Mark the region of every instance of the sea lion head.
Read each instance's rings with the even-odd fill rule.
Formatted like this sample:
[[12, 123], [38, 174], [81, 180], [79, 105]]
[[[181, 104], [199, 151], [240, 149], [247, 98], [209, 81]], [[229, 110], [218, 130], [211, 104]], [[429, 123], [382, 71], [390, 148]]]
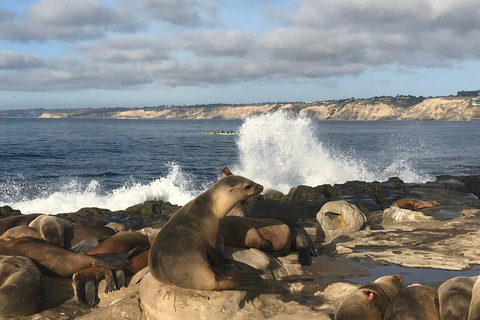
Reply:
[[209, 189], [213, 202], [213, 212], [222, 219], [238, 202], [260, 193], [263, 191], [263, 186], [244, 177], [235, 175], [229, 175], [219, 180], [213, 187]]

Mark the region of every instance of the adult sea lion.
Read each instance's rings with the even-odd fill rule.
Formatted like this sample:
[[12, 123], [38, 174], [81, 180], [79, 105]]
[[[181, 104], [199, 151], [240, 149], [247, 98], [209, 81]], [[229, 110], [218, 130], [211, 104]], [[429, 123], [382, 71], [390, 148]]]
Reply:
[[439, 311], [439, 304], [437, 292], [432, 288], [418, 284], [413, 284], [401, 290], [395, 297], [386, 310], [384, 320], [403, 320], [407, 319], [412, 320], [440, 320]]
[[26, 257], [16, 256], [0, 256], [0, 316], [8, 316], [8, 317], [29, 315], [38, 312], [41, 304], [43, 286], [41, 273], [32, 261]]
[[17, 256], [22, 256], [27, 257], [36, 262], [39, 267], [53, 272], [57, 275], [63, 277], [67, 277], [71, 276], [76, 272], [90, 266], [100, 266], [115, 269], [122, 269], [127, 262], [127, 254], [98, 254], [90, 255], [82, 253], [77, 253], [66, 250], [44, 240], [32, 238], [24, 237], [7, 241], [0, 241], [0, 255]]
[[74, 224], [69, 221], [55, 216], [45, 215], [40, 215], [35, 219], [27, 226], [34, 228], [39, 231], [43, 239], [64, 248], [64, 239], [65, 229], [69, 227], [73, 228]]
[[440, 206], [440, 203], [436, 201], [424, 201], [412, 198], [402, 198], [404, 199], [399, 199], [394, 202], [393, 202], [392, 206], [404, 209], [412, 210], [413, 211], [422, 209], [427, 208], [432, 208]]
[[[73, 279], [79, 301], [89, 306], [95, 305], [97, 300], [98, 283], [103, 279], [107, 280], [106, 292], [114, 291], [115, 289], [119, 289], [125, 285], [125, 275], [121, 269], [113, 271], [105, 267], [89, 267], [74, 273]], [[130, 231], [125, 231], [117, 234], [107, 239], [91, 250], [88, 254], [127, 253], [135, 255], [146, 250], [149, 246], [148, 237], [138, 232]], [[147, 260], [144, 256], [143, 261], [144, 263], [143, 268], [147, 266]], [[135, 264], [139, 264], [141, 259], [135, 259]]]
[[25, 214], [27, 215], [22, 215], [9, 217], [0, 219], [0, 236], [8, 230], [14, 227], [23, 225], [27, 225], [36, 218], [42, 214]]
[[443, 320], [467, 319], [469, 311], [471, 299], [472, 299], [472, 290], [476, 279], [469, 277], [455, 277], [445, 282], [438, 288], [439, 308], [440, 319]]
[[356, 290], [343, 301], [338, 310], [335, 316], [334, 320], [381, 320], [388, 306], [400, 289], [402, 282], [400, 275], [392, 275], [390, 276], [384, 276], [379, 278], [373, 282], [368, 283]]
[[14, 227], [8, 230], [2, 235], [0, 236], [0, 240], [9, 240], [24, 237], [30, 237], [39, 239], [43, 239], [39, 231], [26, 225], [19, 225], [21, 226]]
[[244, 217], [230, 216], [226, 216], [220, 220], [220, 224], [218, 236], [218, 246], [220, 253], [223, 253], [224, 245], [248, 248], [255, 248], [263, 251], [284, 254], [294, 251], [299, 252], [299, 262], [303, 265], [311, 265], [311, 256], [316, 256], [315, 248], [313, 242], [303, 227], [291, 221], [284, 221], [274, 218], [266, 218], [256, 219]]
[[214, 261], [218, 261], [216, 250], [219, 222], [237, 203], [263, 191], [262, 186], [246, 178], [234, 175], [230, 175], [221, 179], [208, 189], [184, 206], [174, 214], [157, 235], [150, 250], [149, 259], [149, 269], [155, 279], [161, 282], [173, 284], [181, 287], [202, 290], [221, 290], [250, 288], [258, 279], [255, 275], [237, 271], [231, 271], [217, 276], [211, 268], [208, 260], [208, 256]]
[[480, 276], [478, 276], [474, 286], [472, 290], [472, 297], [469, 310], [468, 320], [480, 320]]

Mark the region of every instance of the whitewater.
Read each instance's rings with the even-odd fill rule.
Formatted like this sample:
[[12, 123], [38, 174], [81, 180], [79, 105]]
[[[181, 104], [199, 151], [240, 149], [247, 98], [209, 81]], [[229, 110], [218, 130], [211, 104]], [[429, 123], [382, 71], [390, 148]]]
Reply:
[[[238, 156], [235, 162], [225, 164], [236, 174], [242, 175], [262, 184], [267, 189], [274, 189], [286, 193], [293, 187], [300, 185], [316, 186], [323, 184], [338, 184], [353, 180], [372, 181], [385, 181], [389, 178], [395, 176], [408, 183], [420, 183], [433, 180], [434, 176], [422, 172], [414, 168], [415, 154], [421, 151], [425, 152], [426, 146], [415, 143], [417, 150], [412, 150], [412, 146], [399, 146], [397, 142], [398, 138], [393, 136], [385, 142], [384, 148], [375, 157], [363, 158], [357, 154], [354, 147], [347, 152], [341, 150], [340, 146], [323, 141], [318, 124], [307, 118], [279, 112], [271, 114], [256, 116], [244, 120], [239, 129], [240, 133], [232, 142], [236, 144]], [[7, 205], [24, 213], [42, 213], [51, 214], [74, 212], [84, 207], [96, 207], [109, 209], [113, 211], [125, 209], [130, 206], [149, 200], [158, 200], [167, 201], [174, 204], [183, 205], [192, 199], [219, 178], [221, 166], [215, 179], [203, 180], [184, 170], [180, 164], [173, 161], [162, 164], [168, 167], [167, 174], [153, 179], [149, 182], [137, 182], [133, 175], [120, 187], [107, 191], [97, 179], [92, 179], [87, 183], [80, 183], [76, 177], [58, 180], [56, 185], [38, 189], [34, 196], [22, 196], [25, 186], [17, 182], [5, 181], [0, 184], [1, 206]]]

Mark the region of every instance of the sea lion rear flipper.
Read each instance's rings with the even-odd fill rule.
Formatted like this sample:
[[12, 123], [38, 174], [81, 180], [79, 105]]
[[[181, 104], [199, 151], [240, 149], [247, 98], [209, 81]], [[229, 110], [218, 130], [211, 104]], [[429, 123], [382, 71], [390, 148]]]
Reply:
[[117, 290], [117, 287], [115, 282], [114, 275], [111, 269], [107, 268], [105, 268], [105, 280], [106, 282], [105, 293], [113, 292], [113, 291]]
[[96, 247], [99, 243], [99, 239], [96, 237], [90, 237], [92, 238], [88, 238], [81, 241], [70, 248], [70, 251], [79, 252], [87, 252], [91, 250]]
[[298, 255], [299, 263], [303, 266], [310, 266], [312, 262], [311, 254], [311, 250], [308, 248], [302, 248], [301, 250], [300, 248]]
[[123, 269], [125, 266], [128, 260], [128, 254], [126, 253], [100, 253], [98, 254], [94, 254], [91, 256], [95, 258], [95, 260], [93, 266], [102, 267], [113, 269]]
[[123, 270], [115, 270], [114, 277], [115, 277], [115, 281], [117, 289], [118, 290], [119, 290], [124, 287], [125, 287], [125, 282], [126, 284], [125, 277], [125, 271]]
[[85, 303], [87, 306], [92, 307], [96, 305], [99, 301], [99, 299], [97, 299], [97, 292], [98, 288], [96, 283], [92, 280], [85, 282], [85, 292], [86, 296]]

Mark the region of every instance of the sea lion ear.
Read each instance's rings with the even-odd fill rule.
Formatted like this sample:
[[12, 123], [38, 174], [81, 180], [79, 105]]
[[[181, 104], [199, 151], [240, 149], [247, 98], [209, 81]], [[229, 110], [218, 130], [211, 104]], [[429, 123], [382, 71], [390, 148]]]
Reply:
[[371, 291], [368, 295], [368, 300], [373, 301], [374, 297], [374, 293], [372, 292]]
[[224, 167], [222, 170], [221, 174], [222, 178], [227, 177], [225, 176], [233, 175], [229, 168], [228, 167]]

